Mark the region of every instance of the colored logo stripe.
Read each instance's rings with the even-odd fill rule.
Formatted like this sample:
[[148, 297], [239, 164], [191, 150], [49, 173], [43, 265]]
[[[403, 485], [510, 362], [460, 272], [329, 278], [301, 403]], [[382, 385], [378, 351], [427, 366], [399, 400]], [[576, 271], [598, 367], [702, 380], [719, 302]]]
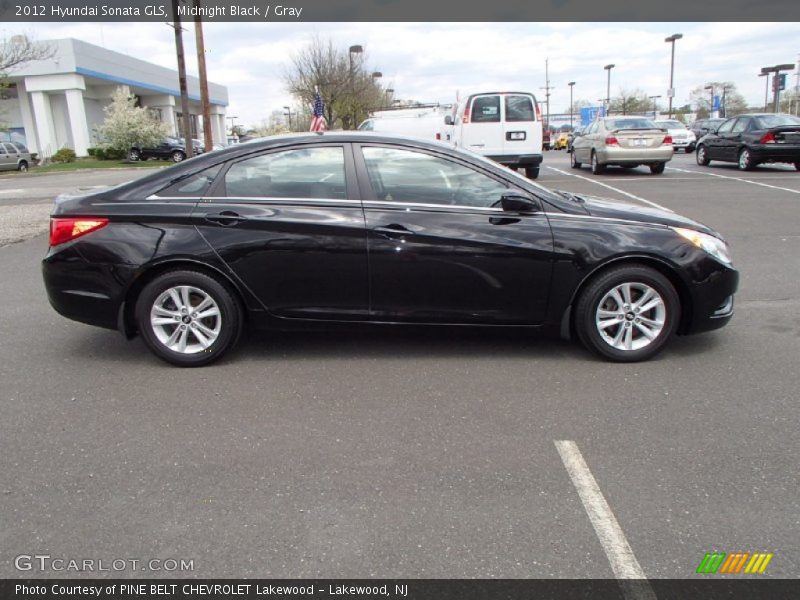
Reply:
[[708, 574], [737, 574], [741, 573], [744, 566], [744, 574], [763, 574], [774, 555], [773, 553], [754, 553], [740, 552], [728, 554], [721, 552], [706, 553], [700, 564], [697, 568], [695, 573]]
[[773, 557], [773, 553], [757, 553], [752, 556], [750, 561], [745, 569], [744, 573], [754, 573], [763, 574], [767, 566]]
[[727, 554], [720, 552], [715, 553], [706, 553], [704, 558], [701, 562], [696, 571], [698, 573], [703, 573], [710, 574], [715, 573]]

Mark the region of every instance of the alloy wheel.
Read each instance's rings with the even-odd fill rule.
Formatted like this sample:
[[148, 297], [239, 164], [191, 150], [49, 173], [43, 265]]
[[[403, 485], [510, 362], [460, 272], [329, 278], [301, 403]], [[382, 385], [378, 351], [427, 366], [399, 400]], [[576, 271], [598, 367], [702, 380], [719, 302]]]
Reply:
[[629, 351], [639, 350], [648, 346], [660, 335], [665, 325], [667, 316], [664, 299], [653, 287], [641, 282], [625, 282], [614, 287], [605, 294], [598, 305], [595, 317], [595, 325], [602, 340], [610, 346], [618, 350]]
[[183, 354], [195, 354], [207, 350], [218, 338], [222, 329], [222, 320], [219, 306], [212, 296], [198, 287], [182, 285], [168, 288], [155, 299], [150, 311], [150, 324], [157, 339], [168, 349]]

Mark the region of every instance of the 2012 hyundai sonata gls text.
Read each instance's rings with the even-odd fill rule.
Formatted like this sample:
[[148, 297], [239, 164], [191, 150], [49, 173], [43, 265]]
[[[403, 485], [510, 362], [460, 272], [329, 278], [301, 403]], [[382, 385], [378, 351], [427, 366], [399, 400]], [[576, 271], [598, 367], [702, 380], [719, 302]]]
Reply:
[[79, 197], [58, 198], [51, 217], [50, 247], [42, 265], [49, 302], [62, 316], [141, 337], [157, 356], [179, 366], [201, 366], [219, 358], [236, 343], [243, 329], [358, 323], [547, 327], [578, 338], [595, 353], [614, 361], [637, 361], [653, 357], [673, 335], [715, 330], [730, 321], [738, 278], [723, 238], [705, 226], [671, 212], [550, 190], [482, 157], [429, 142], [364, 133], [345, 132], [274, 137], [205, 155], [120, 186]]

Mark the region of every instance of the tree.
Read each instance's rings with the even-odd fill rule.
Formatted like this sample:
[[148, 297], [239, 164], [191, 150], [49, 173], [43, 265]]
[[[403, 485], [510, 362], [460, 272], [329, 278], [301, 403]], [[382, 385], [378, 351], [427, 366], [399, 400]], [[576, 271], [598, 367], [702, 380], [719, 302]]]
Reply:
[[653, 105], [646, 93], [639, 89], [631, 91], [621, 89], [618, 95], [610, 99], [609, 113], [626, 114], [644, 113], [651, 111]]
[[690, 93], [690, 98], [691, 102], [698, 114], [698, 118], [704, 118], [712, 113], [711, 90], [705, 88], [712, 86], [714, 90], [714, 95], [722, 98], [724, 89], [724, 107], [725, 116], [731, 116], [747, 111], [747, 104], [743, 96], [738, 92], [734, 83], [726, 81], [724, 82], [713, 81], [704, 84], [693, 89]]
[[126, 156], [132, 147], [151, 147], [159, 143], [168, 133], [167, 126], [154, 116], [145, 108], [136, 106], [136, 101], [134, 97], [128, 94], [126, 90], [120, 87], [113, 94], [111, 103], [105, 108], [106, 118], [102, 125], [98, 127], [97, 132], [104, 141], [103, 147], [122, 153]]
[[8, 72], [27, 63], [51, 58], [55, 52], [55, 48], [45, 43], [37, 42], [30, 40], [26, 35], [15, 35], [10, 38], [0, 41], [0, 77], [6, 77]]
[[329, 128], [336, 128], [338, 124], [345, 129], [355, 128], [367, 115], [370, 110], [382, 107], [385, 100], [385, 92], [372, 76], [372, 71], [366, 68], [366, 60], [362, 53], [355, 54], [352, 59], [347, 50], [337, 49], [331, 40], [325, 42], [316, 36], [308, 46], [293, 56], [291, 65], [285, 73], [284, 78], [288, 91], [296, 97], [303, 106], [311, 107], [314, 101], [315, 91], [318, 87], [325, 106], [324, 112]]

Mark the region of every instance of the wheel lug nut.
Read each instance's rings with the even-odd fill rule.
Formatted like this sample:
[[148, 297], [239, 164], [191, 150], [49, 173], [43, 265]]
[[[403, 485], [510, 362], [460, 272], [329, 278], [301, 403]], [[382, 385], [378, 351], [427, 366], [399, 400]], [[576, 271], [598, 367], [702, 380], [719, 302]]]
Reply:
[[640, 323], [642, 321], [638, 318], [636, 318], [635, 321], [636, 323]]
[[186, 325], [181, 325], [181, 330], [186, 330]]

